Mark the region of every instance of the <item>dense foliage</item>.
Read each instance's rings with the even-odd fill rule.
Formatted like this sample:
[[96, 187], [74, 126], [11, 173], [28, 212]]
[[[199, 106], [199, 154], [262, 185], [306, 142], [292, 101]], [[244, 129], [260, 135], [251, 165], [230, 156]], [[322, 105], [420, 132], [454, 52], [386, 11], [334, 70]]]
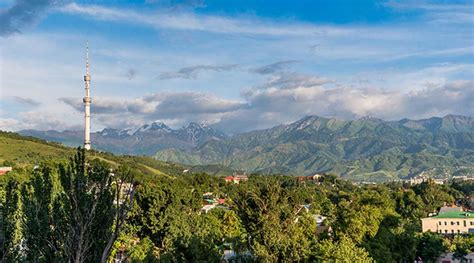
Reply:
[[8, 181], [6, 188], [5, 198], [2, 202], [3, 230], [5, 242], [3, 242], [2, 257], [5, 262], [92, 262], [105, 261], [109, 255], [113, 244], [117, 238], [131, 204], [131, 197], [134, 192], [132, 183], [125, 194], [121, 195], [124, 183], [132, 179], [131, 170], [122, 167], [111, 173], [110, 167], [105, 163], [96, 159], [87, 161], [84, 150], [78, 150], [77, 154], [66, 163], [52, 164], [45, 164], [30, 171], [30, 177], [28, 181], [20, 183], [14, 178]]
[[[429, 182], [411, 187], [400, 184], [357, 186], [333, 176], [325, 176], [318, 182], [309, 181], [301, 182], [292, 177], [282, 176], [250, 176], [249, 181], [238, 185], [226, 184], [222, 178], [199, 174], [173, 178], [163, 177], [144, 180], [137, 189], [135, 206], [130, 216], [127, 228], [115, 248], [127, 253], [131, 260], [152, 262], [158, 261], [216, 262], [231, 250], [234, 260], [266, 262], [285, 262], [304, 261], [327, 262], [411, 262], [420, 258], [430, 263], [443, 252], [450, 251], [463, 255], [474, 250], [473, 236], [460, 237], [451, 240], [437, 234], [421, 233], [420, 218], [436, 210], [445, 203], [452, 203], [470, 193], [460, 191], [464, 187], [439, 185]], [[215, 196], [226, 198], [226, 203], [206, 213], [198, 211], [202, 205], [202, 195], [210, 191]], [[318, 226], [313, 216], [321, 214], [327, 217], [323, 225]]]

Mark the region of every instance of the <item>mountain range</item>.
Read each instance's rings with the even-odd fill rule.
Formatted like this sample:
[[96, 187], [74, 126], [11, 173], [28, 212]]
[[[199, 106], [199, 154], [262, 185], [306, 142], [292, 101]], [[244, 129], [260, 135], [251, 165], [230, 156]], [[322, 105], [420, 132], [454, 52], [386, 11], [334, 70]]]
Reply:
[[[176, 131], [161, 123], [148, 124], [134, 131], [106, 129], [91, 135], [95, 148], [121, 154], [137, 154], [152, 155], [159, 160], [175, 162], [190, 165], [220, 165], [234, 169], [269, 174], [276, 173], [304, 175], [320, 172], [332, 172], [354, 180], [363, 180], [380, 181], [414, 176], [422, 173], [437, 177], [444, 177], [448, 175], [474, 175], [474, 120], [470, 117], [449, 115], [442, 118], [436, 117], [420, 120], [386, 121], [374, 118], [364, 118], [356, 120], [344, 120], [314, 116], [307, 116], [295, 122], [266, 129], [229, 136], [210, 127], [193, 123]], [[78, 145], [82, 142], [82, 132], [67, 131], [63, 132], [51, 131], [43, 132], [30, 130], [19, 133], [49, 140]]]
[[[106, 128], [101, 131], [92, 133], [91, 139], [95, 149], [112, 152], [116, 154], [139, 155], [153, 155], [158, 151], [163, 149], [172, 148], [183, 150], [189, 150], [211, 140], [218, 140], [227, 139], [227, 135], [203, 124], [191, 123], [187, 126], [176, 130], [169, 127], [165, 124], [161, 122], [152, 122], [141, 127], [135, 130]], [[74, 131], [68, 130], [60, 132], [53, 130], [46, 131], [30, 130], [22, 130], [17, 133], [26, 136], [32, 136], [50, 141], [59, 142], [69, 146], [80, 146], [83, 142], [83, 131]]]

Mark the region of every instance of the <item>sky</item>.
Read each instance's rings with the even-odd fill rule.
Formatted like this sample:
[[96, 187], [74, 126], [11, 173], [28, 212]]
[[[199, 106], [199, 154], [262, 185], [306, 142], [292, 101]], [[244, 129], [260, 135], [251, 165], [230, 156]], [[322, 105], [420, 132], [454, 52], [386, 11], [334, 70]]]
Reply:
[[0, 0], [0, 130], [38, 129], [43, 130], [82, 129], [86, 41], [90, 49], [92, 107], [92, 129], [96, 131], [105, 128], [134, 128], [153, 121], [161, 121], [176, 129], [190, 122], [203, 123], [232, 134], [289, 123], [308, 115], [352, 119], [370, 116], [386, 120], [419, 119], [452, 114], [474, 117], [474, 0], [453, 1], [335, 0], [252, 0], [144, 0], [140, 1], [102, 0]]

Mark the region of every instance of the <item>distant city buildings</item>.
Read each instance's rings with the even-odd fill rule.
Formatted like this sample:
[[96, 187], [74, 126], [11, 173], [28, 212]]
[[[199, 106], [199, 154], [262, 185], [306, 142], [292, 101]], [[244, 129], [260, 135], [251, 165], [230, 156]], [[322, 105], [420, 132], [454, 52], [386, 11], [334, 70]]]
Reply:
[[474, 212], [470, 211], [463, 211], [462, 207], [454, 206], [443, 206], [437, 215], [430, 216], [430, 217], [421, 219], [422, 223], [422, 231], [425, 232], [429, 231], [442, 234], [448, 235], [461, 234], [474, 233]]
[[411, 185], [417, 185], [426, 182], [432, 182], [436, 184], [441, 184], [439, 185], [445, 184], [448, 180], [449, 179], [441, 178], [442, 179], [436, 178], [431, 178], [422, 174], [404, 181], [407, 182]]
[[443, 178], [433, 178], [427, 175], [423, 172], [422, 173], [412, 178], [403, 180], [403, 182], [405, 182], [411, 185], [415, 185], [420, 184], [426, 182], [432, 182], [436, 184], [445, 184], [451, 182], [459, 182], [474, 181], [474, 175], [470, 175], [454, 176], [456, 175], [451, 176], [448, 174], [444, 175], [447, 177]]

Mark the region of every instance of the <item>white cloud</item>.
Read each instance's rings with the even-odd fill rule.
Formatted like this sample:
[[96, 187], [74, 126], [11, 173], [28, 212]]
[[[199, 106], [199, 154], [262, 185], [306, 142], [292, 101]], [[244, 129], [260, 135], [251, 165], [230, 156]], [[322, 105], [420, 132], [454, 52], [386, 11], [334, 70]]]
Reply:
[[15, 131], [23, 129], [23, 127], [21, 123], [17, 120], [9, 118], [0, 118], [0, 130], [7, 131]]
[[[406, 117], [415, 118], [426, 118], [434, 116], [443, 116], [449, 114], [474, 115], [474, 81], [466, 80], [452, 81], [437, 85], [433, 84], [422, 89], [413, 90], [374, 88], [356, 88], [348, 86], [338, 86], [322, 78], [311, 76], [302, 76], [297, 74], [292, 78], [290, 73], [283, 73], [286, 81], [280, 82], [270, 79], [259, 87], [250, 89], [243, 93], [241, 100], [230, 100], [204, 93], [188, 92], [161, 92], [130, 100], [124, 100], [116, 101], [104, 98], [97, 100], [94, 105], [94, 114], [105, 125], [120, 125], [141, 124], [145, 122], [156, 120], [164, 120], [175, 125], [183, 125], [191, 121], [196, 121], [214, 125], [219, 128], [231, 133], [252, 130], [293, 121], [305, 115], [312, 115], [329, 116], [348, 119], [371, 116], [389, 120], [401, 119]], [[63, 100], [82, 112], [82, 104]], [[122, 120], [134, 120], [126, 123]]]
[[188, 30], [199, 31], [203, 31], [215, 33], [248, 34], [257, 34], [279, 36], [307, 36], [310, 34], [316, 34], [321, 33], [333, 35], [344, 34], [346, 30], [324, 26], [316, 27], [309, 24], [301, 24], [281, 26], [275, 26], [270, 22], [260, 21], [256, 23], [250, 19], [246, 20], [242, 19], [235, 19], [217, 16], [205, 15], [198, 15], [191, 13], [166, 13], [166, 12], [151, 14], [144, 14], [128, 10], [126, 11], [114, 8], [110, 8], [94, 5], [80, 5], [76, 3], [72, 3], [58, 9], [64, 13], [81, 15], [85, 15], [95, 19], [110, 21], [124, 22], [147, 25], [159, 29]]
[[[167, 120], [182, 125], [195, 119], [210, 124], [218, 122], [223, 114], [237, 110], [246, 107], [246, 103], [239, 101], [220, 98], [206, 93], [190, 92], [162, 92], [134, 99], [124, 99], [118, 100], [106, 98], [98, 98], [94, 99], [91, 109], [92, 114], [101, 121], [103, 126], [119, 127], [125, 124], [129, 127], [129, 125], [142, 124], [149, 121], [158, 120]], [[73, 108], [78, 112], [83, 112], [83, 105], [78, 99], [70, 98], [62, 98], [60, 100]]]

